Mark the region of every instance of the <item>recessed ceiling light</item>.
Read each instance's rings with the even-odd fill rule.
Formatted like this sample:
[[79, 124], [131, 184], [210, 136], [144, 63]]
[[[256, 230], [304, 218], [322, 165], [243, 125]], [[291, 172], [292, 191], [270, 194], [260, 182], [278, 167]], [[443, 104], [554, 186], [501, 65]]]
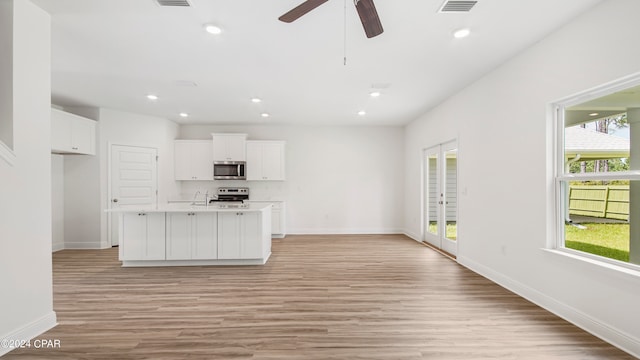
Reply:
[[150, 100], [154, 100], [152, 101], [158, 100], [158, 96], [153, 94], [148, 94], [147, 97]]
[[189, 114], [184, 112], [182, 112], [178, 115], [181, 117], [185, 118], [189, 116]]
[[373, 97], [378, 97], [382, 94], [378, 91], [374, 91], [370, 93], [370, 96]]
[[596, 116], [600, 114], [596, 112], [595, 112], [594, 113], [590, 113], [589, 116]]
[[366, 113], [364, 110], [362, 110], [357, 113], [359, 116], [363, 116], [367, 114]]
[[470, 35], [471, 30], [467, 28], [463, 28], [463, 29], [456, 30], [453, 34], [454, 37], [457, 38], [464, 38]]
[[206, 24], [208, 25], [205, 25], [205, 30], [209, 33], [214, 34], [216, 35], [221, 33], [222, 31], [223, 30], [219, 27], [215, 25], [210, 24]]
[[251, 102], [256, 103], [260, 103], [262, 100], [260, 98], [254, 97], [255, 98], [251, 98]]
[[265, 118], [269, 117], [271, 115], [268, 113], [262, 113], [261, 116]]

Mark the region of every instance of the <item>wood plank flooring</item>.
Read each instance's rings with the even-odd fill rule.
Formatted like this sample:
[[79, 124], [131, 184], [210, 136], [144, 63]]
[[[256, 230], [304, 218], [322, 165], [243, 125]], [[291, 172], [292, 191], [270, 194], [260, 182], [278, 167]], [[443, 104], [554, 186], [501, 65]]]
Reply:
[[60, 324], [38, 339], [60, 339], [61, 349], [25, 349], [9, 353], [5, 359], [247, 359], [270, 360], [382, 359], [397, 360], [432, 359], [629, 359], [633, 357], [462, 267], [453, 261], [402, 235], [370, 235], [366, 236], [291, 236], [273, 242], [273, 255], [265, 266], [229, 267], [120, 268], [116, 249], [96, 251], [61, 250], [53, 255], [54, 307]]

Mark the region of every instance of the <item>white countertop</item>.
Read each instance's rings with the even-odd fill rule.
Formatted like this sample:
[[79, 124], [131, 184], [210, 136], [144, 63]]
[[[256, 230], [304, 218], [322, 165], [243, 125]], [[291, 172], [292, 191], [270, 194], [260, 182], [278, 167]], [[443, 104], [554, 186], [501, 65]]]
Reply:
[[256, 203], [244, 204], [244, 206], [235, 206], [223, 204], [212, 204], [208, 206], [202, 205], [193, 205], [190, 203], [172, 203], [156, 206], [142, 206], [122, 207], [114, 209], [109, 209], [105, 211], [110, 212], [122, 213], [127, 212], [143, 212], [147, 213], [160, 212], [236, 212], [240, 211], [245, 212], [257, 212], [270, 208], [270, 205], [261, 203]]

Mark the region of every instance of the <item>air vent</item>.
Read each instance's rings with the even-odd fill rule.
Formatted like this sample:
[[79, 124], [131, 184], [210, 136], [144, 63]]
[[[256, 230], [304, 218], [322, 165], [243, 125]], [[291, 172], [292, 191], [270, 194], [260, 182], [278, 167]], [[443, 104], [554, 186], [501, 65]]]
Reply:
[[477, 1], [469, 1], [453, 0], [449, 0], [444, 3], [439, 12], [451, 12], [455, 13], [464, 12], [469, 12], [473, 8]]
[[156, 0], [157, 3], [161, 6], [184, 7], [189, 7], [191, 6], [188, 0]]

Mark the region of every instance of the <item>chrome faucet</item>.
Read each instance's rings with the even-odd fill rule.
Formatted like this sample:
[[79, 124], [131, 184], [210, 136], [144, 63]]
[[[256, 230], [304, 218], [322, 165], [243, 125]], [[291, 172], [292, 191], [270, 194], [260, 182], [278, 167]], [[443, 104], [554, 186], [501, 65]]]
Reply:
[[209, 195], [209, 190], [207, 190], [205, 194], [205, 206], [208, 207], [209, 205], [210, 198]]
[[198, 189], [194, 195], [193, 200], [193, 204], [195, 204], [197, 200], [197, 196], [201, 194], [201, 193]]

